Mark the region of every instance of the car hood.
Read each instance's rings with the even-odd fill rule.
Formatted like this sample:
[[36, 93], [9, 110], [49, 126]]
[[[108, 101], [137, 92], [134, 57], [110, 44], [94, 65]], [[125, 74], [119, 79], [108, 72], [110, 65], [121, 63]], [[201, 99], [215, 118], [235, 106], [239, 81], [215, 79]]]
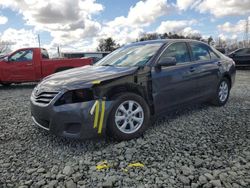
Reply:
[[48, 88], [55, 90], [67, 89], [69, 90], [74, 89], [91, 87], [93, 84], [97, 84], [102, 82], [108, 80], [128, 75], [132, 74], [139, 68], [135, 67], [125, 67], [103, 66], [90, 66], [88, 65], [83, 67], [71, 69], [69, 70], [56, 73], [47, 77], [38, 85], [39, 87]]

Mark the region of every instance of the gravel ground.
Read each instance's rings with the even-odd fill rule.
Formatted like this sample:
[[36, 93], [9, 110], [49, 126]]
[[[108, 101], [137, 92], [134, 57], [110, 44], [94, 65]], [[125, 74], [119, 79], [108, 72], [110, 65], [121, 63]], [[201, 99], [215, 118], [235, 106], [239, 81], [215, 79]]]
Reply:
[[[172, 113], [158, 120], [141, 138], [119, 143], [109, 139], [81, 141], [68, 140], [54, 136], [34, 126], [30, 117], [29, 100], [30, 94], [34, 85], [18, 85], [7, 88], [0, 87], [0, 164], [0, 187], [64, 187], [68, 188], [83, 187], [197, 187], [209, 188], [214, 187], [250, 187], [250, 70], [237, 70], [236, 84], [232, 90], [230, 100], [224, 107], [218, 108], [206, 104], [198, 105]], [[97, 170], [95, 166], [106, 160], [107, 165], [101, 170]], [[139, 163], [145, 166], [133, 167], [127, 167], [131, 163]]]

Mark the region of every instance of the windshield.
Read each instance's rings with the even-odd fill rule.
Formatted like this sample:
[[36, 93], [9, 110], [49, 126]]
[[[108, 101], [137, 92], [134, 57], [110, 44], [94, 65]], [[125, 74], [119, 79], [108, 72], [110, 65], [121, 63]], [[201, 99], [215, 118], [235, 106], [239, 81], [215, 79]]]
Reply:
[[155, 43], [146, 43], [130, 45], [122, 47], [118, 49], [113, 52], [96, 63], [95, 66], [120, 66], [125, 67], [140, 66], [144, 66], [163, 44], [162, 42], [159, 42]]

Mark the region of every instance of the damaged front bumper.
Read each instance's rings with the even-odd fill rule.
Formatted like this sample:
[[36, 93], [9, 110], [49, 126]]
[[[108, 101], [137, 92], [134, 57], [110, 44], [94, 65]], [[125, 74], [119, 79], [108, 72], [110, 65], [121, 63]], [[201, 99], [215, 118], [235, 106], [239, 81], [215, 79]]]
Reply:
[[32, 118], [35, 124], [40, 127], [56, 135], [65, 137], [81, 139], [95, 138], [96, 137], [105, 135], [106, 131], [106, 126], [109, 112], [110, 112], [113, 101], [97, 100], [93, 100], [85, 102], [68, 104], [57, 106], [54, 105], [61, 95], [59, 94], [52, 99], [49, 103], [45, 105], [38, 102], [36, 102], [35, 98], [31, 96], [31, 110]]

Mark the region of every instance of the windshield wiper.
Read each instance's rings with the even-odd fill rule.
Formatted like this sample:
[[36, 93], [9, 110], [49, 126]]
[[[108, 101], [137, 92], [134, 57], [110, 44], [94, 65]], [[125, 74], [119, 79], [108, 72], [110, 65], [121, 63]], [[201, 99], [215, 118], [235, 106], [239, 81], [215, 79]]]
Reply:
[[100, 66], [113, 66], [115, 65], [105, 64], [103, 65]]

